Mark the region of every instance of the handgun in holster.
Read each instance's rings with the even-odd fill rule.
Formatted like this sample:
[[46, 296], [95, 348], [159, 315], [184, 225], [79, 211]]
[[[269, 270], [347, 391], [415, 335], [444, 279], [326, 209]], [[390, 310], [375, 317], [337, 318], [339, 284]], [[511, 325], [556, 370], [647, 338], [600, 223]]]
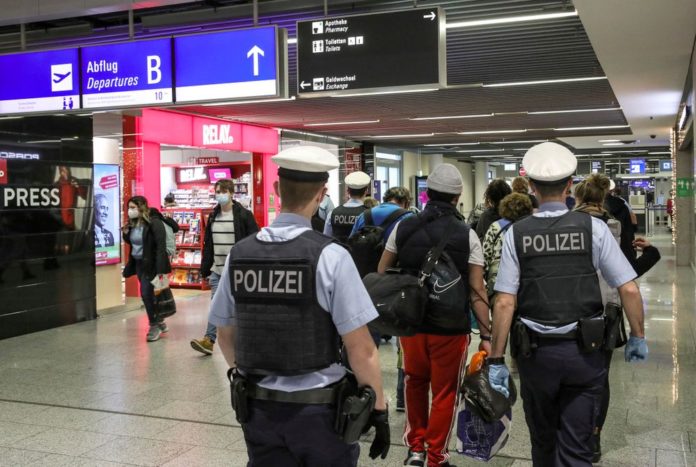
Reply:
[[532, 355], [532, 351], [536, 348], [536, 344], [532, 342], [527, 326], [519, 319], [516, 319], [513, 323], [511, 330], [510, 341], [511, 346], [510, 349], [512, 358], [528, 358]]
[[613, 350], [626, 344], [627, 340], [626, 331], [624, 325], [622, 307], [618, 304], [609, 301], [605, 306], [605, 319], [606, 323], [604, 348], [607, 350]]
[[370, 415], [374, 408], [376, 400], [376, 395], [373, 389], [368, 386], [357, 389], [357, 384], [355, 388], [347, 388], [337, 397], [337, 412], [335, 426], [337, 434], [342, 438], [344, 442], [350, 444], [358, 441], [360, 436], [368, 422]]
[[242, 424], [247, 422], [249, 418], [248, 399], [248, 388], [249, 382], [247, 378], [237, 372], [236, 369], [229, 369], [227, 375], [230, 381], [231, 399], [232, 408], [235, 412], [236, 419], [238, 423]]

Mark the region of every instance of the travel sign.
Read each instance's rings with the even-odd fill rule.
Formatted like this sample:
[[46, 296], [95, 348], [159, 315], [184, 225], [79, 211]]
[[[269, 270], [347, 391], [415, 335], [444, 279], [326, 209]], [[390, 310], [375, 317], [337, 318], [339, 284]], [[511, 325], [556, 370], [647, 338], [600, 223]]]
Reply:
[[172, 89], [171, 38], [86, 47], [81, 49], [81, 73], [83, 108], [110, 108], [139, 105], [160, 104], [169, 104], [173, 102]]
[[441, 8], [434, 7], [391, 12], [340, 17], [297, 22], [298, 71], [297, 75], [298, 95], [305, 97], [351, 93], [375, 93], [404, 90], [433, 89], [446, 86], [446, 49], [445, 16]]
[[258, 28], [178, 37], [174, 37], [174, 56], [176, 83], [175, 98], [177, 103], [204, 101], [215, 101], [264, 97], [278, 97], [281, 92], [281, 72], [282, 68], [279, 51], [279, 30], [274, 26]]
[[48, 51], [15, 54], [0, 56], [0, 113], [11, 114], [18, 113], [71, 110], [79, 108], [78, 49], [65, 49]]

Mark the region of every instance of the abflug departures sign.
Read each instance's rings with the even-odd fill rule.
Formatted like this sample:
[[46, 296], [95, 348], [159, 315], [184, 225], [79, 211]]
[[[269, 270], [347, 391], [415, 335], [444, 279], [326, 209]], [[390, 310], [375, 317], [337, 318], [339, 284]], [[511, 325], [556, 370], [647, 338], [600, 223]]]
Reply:
[[78, 49], [64, 49], [38, 52], [20, 53], [0, 56], [0, 113], [18, 113], [55, 111], [79, 109]]
[[81, 49], [81, 72], [83, 108], [109, 108], [126, 106], [156, 104], [169, 104], [173, 103], [172, 86], [171, 38], [85, 47]]
[[304, 97], [343, 93], [430, 88], [446, 86], [446, 49], [444, 12], [439, 8], [424, 8], [392, 12], [330, 18], [297, 22], [298, 72], [298, 93]]

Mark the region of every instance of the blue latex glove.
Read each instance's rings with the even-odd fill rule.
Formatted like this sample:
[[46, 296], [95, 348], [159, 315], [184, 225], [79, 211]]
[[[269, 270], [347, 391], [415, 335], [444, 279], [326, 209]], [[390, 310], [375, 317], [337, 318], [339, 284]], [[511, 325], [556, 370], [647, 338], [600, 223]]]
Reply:
[[509, 370], [505, 364], [493, 364], [489, 366], [489, 382], [492, 388], [497, 391], [501, 393], [506, 397], [509, 397]]
[[630, 336], [630, 337], [625, 347], [625, 361], [628, 362], [639, 361], [643, 361], [647, 360], [648, 351], [648, 347], [645, 338]]

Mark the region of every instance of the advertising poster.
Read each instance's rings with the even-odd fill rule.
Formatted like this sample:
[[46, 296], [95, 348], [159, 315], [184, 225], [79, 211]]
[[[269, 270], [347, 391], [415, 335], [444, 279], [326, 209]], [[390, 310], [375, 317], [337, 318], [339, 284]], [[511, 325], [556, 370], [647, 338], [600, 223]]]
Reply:
[[120, 198], [119, 165], [104, 165], [94, 164], [94, 224], [95, 258], [96, 265], [116, 264], [120, 262], [120, 218], [119, 214]]

